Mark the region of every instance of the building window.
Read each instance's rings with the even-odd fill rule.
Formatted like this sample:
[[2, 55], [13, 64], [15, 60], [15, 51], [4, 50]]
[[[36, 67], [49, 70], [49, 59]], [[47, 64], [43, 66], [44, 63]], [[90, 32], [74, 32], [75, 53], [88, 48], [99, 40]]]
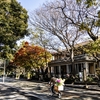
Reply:
[[84, 64], [85, 63], [78, 63], [80, 64], [75, 64], [76, 72], [76, 73], [83, 72]]
[[89, 74], [94, 74], [95, 73], [94, 70], [94, 63], [89, 63]]
[[78, 64], [79, 70], [80, 73], [82, 70], [82, 68], [81, 64]]
[[79, 64], [75, 64], [76, 73], [78, 73], [79, 72], [78, 65]]
[[55, 73], [58, 74], [59, 74], [59, 66], [55, 66]]
[[66, 66], [67, 65], [63, 65], [62, 67], [61, 65], [61, 72], [62, 74], [66, 74], [67, 73]]
[[68, 73], [72, 73], [72, 65], [68, 65]]

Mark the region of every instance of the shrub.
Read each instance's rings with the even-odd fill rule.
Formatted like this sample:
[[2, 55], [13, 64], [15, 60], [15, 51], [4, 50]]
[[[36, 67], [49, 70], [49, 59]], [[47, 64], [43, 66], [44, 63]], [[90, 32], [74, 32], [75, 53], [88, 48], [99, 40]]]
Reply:
[[70, 84], [74, 82], [75, 82], [75, 78], [72, 74], [68, 74], [65, 79], [65, 84]]
[[97, 68], [96, 70], [96, 74], [99, 80], [100, 78], [100, 68]]

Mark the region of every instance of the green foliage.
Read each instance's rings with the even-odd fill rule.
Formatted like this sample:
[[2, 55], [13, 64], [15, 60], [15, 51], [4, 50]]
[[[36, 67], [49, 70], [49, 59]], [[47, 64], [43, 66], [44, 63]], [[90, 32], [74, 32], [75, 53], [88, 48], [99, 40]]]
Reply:
[[76, 0], [77, 3], [81, 2], [81, 0]]
[[87, 8], [88, 8], [94, 5], [95, 3], [96, 5], [95, 1], [96, 3], [96, 0], [86, 0], [85, 4], [87, 4]]
[[47, 47], [50, 42], [50, 36], [49, 39], [47, 35], [42, 29], [36, 28], [33, 33], [31, 37], [30, 38], [33, 43], [34, 44], [44, 47], [44, 48]]
[[100, 9], [97, 14], [98, 14], [98, 19], [95, 23], [96, 26], [99, 27], [100, 27]]
[[86, 82], [93, 82], [93, 78], [88, 76]]
[[99, 79], [100, 79], [100, 70], [99, 66], [96, 70], [96, 74]]
[[28, 24], [27, 26], [27, 21], [28, 17], [27, 12], [16, 0], [11, 0], [11, 1], [9, 0], [9, 2], [6, 0], [1, 0], [0, 3], [0, 52], [1, 50], [3, 51], [6, 46], [9, 46], [10, 49], [14, 48], [15, 45], [17, 40], [21, 39], [22, 38], [26, 35], [28, 35], [27, 28]]
[[82, 30], [89, 30], [87, 24], [85, 23], [81, 23], [79, 27], [80, 32]]
[[[100, 27], [100, 19], [98, 20], [97, 20], [95, 24], [96, 24], [96, 26]], [[100, 16], [100, 15], [99, 14], [99, 16]]]
[[[92, 7], [90, 6], [96, 5], [96, 0], [85, 0], [85, 4], [87, 5], [87, 8]], [[78, 3], [82, 2], [82, 0], [76, 0], [77, 4]]]
[[100, 18], [100, 9], [98, 12], [98, 18]]
[[[89, 13], [85, 13], [82, 15], [81, 16], [82, 21], [79, 26], [79, 31], [85, 30], [92, 40], [94, 41], [98, 39], [96, 35], [95, 34], [94, 30], [99, 27], [100, 27], [100, 18], [99, 20], [100, 16], [100, 11], [97, 10], [99, 10], [98, 7], [99, 9], [99, 4], [98, 0], [76, 0], [77, 4], [81, 6], [81, 4], [84, 5], [85, 9], [83, 9], [87, 11], [85, 12], [90, 11], [90, 13], [88, 12]], [[86, 16], [83, 16], [84, 15]]]
[[89, 83], [97, 82], [98, 80], [99, 79], [95, 76], [87, 76], [86, 80], [87, 79], [85, 82], [88, 84]]
[[0, 52], [0, 57], [6, 59], [10, 60], [10, 62], [13, 58], [13, 55], [15, 51], [15, 50], [12, 49], [8, 46], [10, 45], [6, 45], [2, 47], [3, 51], [4, 52]]
[[96, 55], [100, 53], [100, 40], [96, 40], [96, 41], [93, 42], [93, 41], [88, 44], [87, 45], [84, 49], [84, 51], [91, 55], [98, 56]]

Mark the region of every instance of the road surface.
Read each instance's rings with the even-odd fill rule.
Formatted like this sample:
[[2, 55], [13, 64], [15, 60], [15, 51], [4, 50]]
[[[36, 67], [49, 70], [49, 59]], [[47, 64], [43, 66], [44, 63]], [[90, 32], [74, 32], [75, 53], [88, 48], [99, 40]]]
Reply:
[[[62, 98], [60, 99], [56, 96], [51, 96], [51, 93], [49, 89], [49, 85], [47, 83], [39, 82], [35, 82], [23, 81], [17, 80], [6, 78], [5, 83], [1, 82], [0, 83], [0, 100], [100, 100], [100, 91], [95, 91], [91, 90], [81, 89], [77, 88], [65, 87], [65, 89], [62, 93]], [[36, 98], [38, 97], [39, 99]], [[98, 88], [100, 88], [99, 86]]]

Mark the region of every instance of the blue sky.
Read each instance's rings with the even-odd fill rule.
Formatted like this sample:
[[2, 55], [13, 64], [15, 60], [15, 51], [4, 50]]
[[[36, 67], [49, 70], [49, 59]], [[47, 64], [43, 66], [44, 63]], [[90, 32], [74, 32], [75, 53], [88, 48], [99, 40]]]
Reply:
[[50, 0], [18, 0], [16, 1], [20, 2], [21, 5], [25, 8], [26, 8], [26, 10], [30, 12], [31, 11], [35, 10], [35, 9], [40, 7], [38, 6], [40, 6], [47, 1], [52, 1]]
[[[16, 1], [20, 2], [21, 6], [23, 6], [28, 12], [28, 14], [38, 8], [42, 5], [44, 4], [42, 3], [45, 3], [47, 1], [53, 1], [51, 0], [18, 0]], [[18, 46], [23, 40], [28, 41], [29, 41], [29, 38], [28, 37], [24, 37], [26, 38], [22, 39], [16, 43], [18, 43]]]

